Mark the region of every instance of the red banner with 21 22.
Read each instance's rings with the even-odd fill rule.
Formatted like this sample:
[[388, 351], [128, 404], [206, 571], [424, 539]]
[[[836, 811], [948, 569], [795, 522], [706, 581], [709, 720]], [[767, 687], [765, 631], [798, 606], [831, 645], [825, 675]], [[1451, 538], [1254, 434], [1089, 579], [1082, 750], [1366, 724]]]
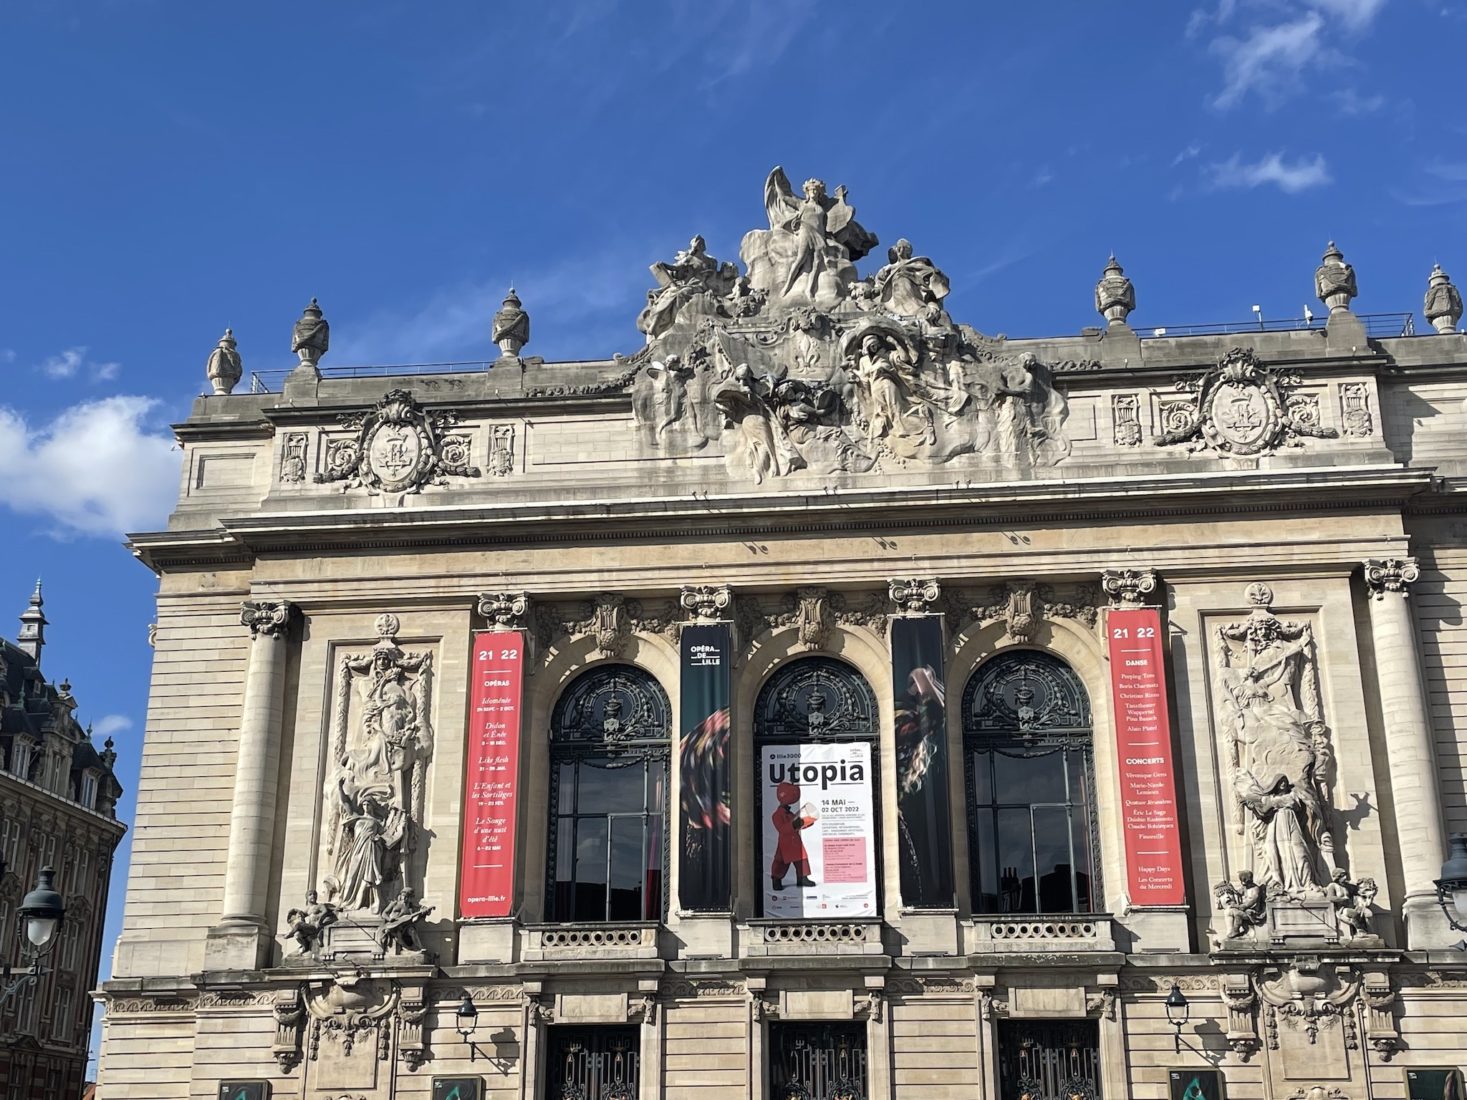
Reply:
[[1113, 711], [1120, 765], [1121, 801], [1130, 901], [1136, 905], [1184, 905], [1185, 897], [1172, 750], [1165, 681], [1160, 612], [1154, 608], [1111, 609], [1107, 618]]
[[510, 916], [514, 893], [514, 864], [524, 651], [524, 636], [519, 632], [475, 632], [472, 667], [473, 681], [463, 823], [460, 898], [460, 915], [465, 918]]

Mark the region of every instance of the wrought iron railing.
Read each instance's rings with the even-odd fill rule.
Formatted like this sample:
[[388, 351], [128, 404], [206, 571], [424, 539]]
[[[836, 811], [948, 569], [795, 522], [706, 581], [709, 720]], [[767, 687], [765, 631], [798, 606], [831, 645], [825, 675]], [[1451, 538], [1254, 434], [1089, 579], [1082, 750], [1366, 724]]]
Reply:
[[[1245, 334], [1252, 332], [1271, 332], [1325, 329], [1326, 318], [1321, 315], [1300, 318], [1268, 319], [1207, 324], [1147, 326], [1134, 326], [1141, 339], [1210, 335]], [[1385, 338], [1415, 335], [1414, 313], [1391, 313], [1356, 314], [1370, 337]]]

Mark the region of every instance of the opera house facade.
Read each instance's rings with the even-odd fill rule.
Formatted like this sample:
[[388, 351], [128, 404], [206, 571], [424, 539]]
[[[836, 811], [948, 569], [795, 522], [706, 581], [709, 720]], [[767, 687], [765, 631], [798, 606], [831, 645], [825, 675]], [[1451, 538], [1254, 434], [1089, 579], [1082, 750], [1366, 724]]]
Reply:
[[948, 278], [904, 239], [881, 249], [845, 193], [774, 170], [736, 262], [714, 259], [701, 237], [653, 270], [637, 353], [596, 362], [550, 363], [526, 354], [532, 305], [511, 294], [484, 327], [502, 353], [490, 363], [387, 373], [332, 369], [324, 310], [313, 301], [292, 332], [298, 367], [247, 386], [232, 333], [208, 359], [211, 393], [176, 430], [185, 456], [179, 499], [166, 530], [132, 536], [132, 549], [159, 577], [156, 653], [124, 928], [108, 983], [99, 1095], [107, 1100], [725, 1100], [1076, 1100], [1460, 1100], [1467, 1014], [1467, 801], [1458, 718], [1467, 714], [1467, 347], [1460, 294], [1438, 269], [1421, 318], [1355, 312], [1356, 274], [1332, 244], [1314, 274], [1320, 319], [1194, 331], [1133, 330], [1134, 287], [1113, 258], [1093, 288], [1099, 324], [1071, 337], [990, 338], [947, 313]]

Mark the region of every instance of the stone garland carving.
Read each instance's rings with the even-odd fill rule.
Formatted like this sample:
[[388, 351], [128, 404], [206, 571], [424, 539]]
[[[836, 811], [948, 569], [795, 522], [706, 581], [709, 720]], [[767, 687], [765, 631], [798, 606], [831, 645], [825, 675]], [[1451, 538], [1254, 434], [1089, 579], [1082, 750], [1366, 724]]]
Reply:
[[[321, 1060], [323, 1042], [334, 1043], [343, 1059], [364, 1056], [384, 1061], [390, 1057], [393, 1023], [402, 993], [394, 982], [339, 973], [335, 979], [313, 984], [307, 991], [304, 1000], [310, 1023], [307, 1057], [312, 1062]], [[421, 1000], [421, 990], [415, 995]]]
[[1416, 558], [1392, 559], [1367, 559], [1364, 563], [1364, 578], [1369, 595], [1376, 600], [1385, 599], [1388, 594], [1407, 596], [1408, 587], [1420, 579], [1420, 569]]
[[1272, 976], [1256, 979], [1256, 990], [1271, 1020], [1269, 1049], [1279, 1049], [1277, 1028], [1280, 1018], [1284, 1027], [1304, 1032], [1310, 1045], [1316, 1044], [1319, 1031], [1337, 1023], [1342, 1027], [1347, 1049], [1358, 1049], [1358, 1038], [1349, 1006], [1361, 986], [1361, 979], [1354, 973], [1313, 957], [1301, 957], [1291, 965], [1271, 972]]
[[1340, 389], [1341, 415], [1344, 435], [1355, 438], [1368, 437], [1373, 434], [1373, 420], [1369, 405], [1369, 387], [1365, 382], [1343, 383]]
[[835, 620], [834, 606], [838, 598], [822, 586], [805, 586], [780, 596], [777, 603], [762, 601], [757, 594], [742, 595], [736, 604], [739, 636], [752, 641], [766, 631], [794, 627], [796, 631], [795, 649], [806, 651], [818, 650], [825, 647]]
[[1234, 348], [1200, 378], [1179, 378], [1177, 388], [1194, 394], [1190, 400], [1167, 403], [1162, 410], [1163, 434], [1154, 441], [1159, 446], [1186, 444], [1189, 454], [1209, 448], [1225, 456], [1250, 456], [1274, 451], [1279, 446], [1302, 446], [1305, 438], [1337, 438], [1337, 430], [1321, 426], [1318, 397], [1289, 392], [1302, 383], [1297, 373], [1274, 371], [1260, 363], [1251, 349]]
[[1350, 1096], [1338, 1087], [1327, 1088], [1321, 1084], [1307, 1088], [1301, 1087], [1288, 1097], [1287, 1100], [1350, 1100]]
[[1115, 445], [1123, 447], [1137, 447], [1142, 441], [1143, 435], [1140, 419], [1140, 400], [1137, 394], [1117, 394], [1112, 396], [1112, 407]]
[[482, 472], [470, 463], [470, 437], [447, 431], [459, 422], [458, 414], [450, 410], [424, 410], [408, 390], [394, 389], [385, 394], [371, 411], [340, 416], [342, 426], [356, 431], [355, 437], [332, 440], [326, 445], [324, 471], [315, 474], [316, 483], [342, 482], [342, 489], [364, 488], [370, 493], [418, 493], [430, 485], [447, 485], [449, 476], [477, 478]]
[[828, 196], [823, 181], [807, 180], [797, 196], [782, 169], [775, 168], [765, 186], [768, 227], [747, 233], [739, 251], [748, 273], [708, 255], [703, 238], [651, 270], [656, 284], [637, 323], [649, 339], [644, 358], [630, 367], [634, 417], [647, 446], [678, 456], [721, 442], [730, 472], [758, 483], [802, 471], [815, 476], [865, 472], [883, 466], [945, 463], [966, 455], [969, 463], [1023, 471], [1063, 461], [1071, 447], [1062, 430], [1069, 408], [1050, 367], [952, 321], [943, 307], [950, 283], [929, 258], [914, 255], [910, 242], [901, 239], [887, 253], [888, 262], [863, 281], [854, 266], [877, 242], [856, 220], [843, 188]]
[[304, 433], [286, 433], [283, 441], [280, 479], [282, 483], [293, 484], [306, 481], [308, 436]]
[[720, 998], [733, 998], [746, 996], [748, 992], [746, 985], [741, 982], [718, 979], [680, 979], [667, 982], [663, 990], [667, 997], [675, 999]]
[[1016, 643], [1025, 644], [1032, 640], [1044, 620], [1066, 618], [1094, 627], [1098, 621], [1099, 594], [1094, 584], [1080, 583], [1061, 589], [1052, 585], [1013, 581], [976, 591], [953, 590], [943, 599], [943, 610], [947, 617], [950, 636], [955, 637], [987, 622], [1003, 620], [1008, 634]]
[[336, 711], [332, 734], [332, 767], [324, 799], [328, 808], [326, 853], [332, 868], [323, 881], [327, 900], [345, 914], [363, 911], [379, 917], [406, 884], [407, 858], [413, 853], [423, 818], [424, 784], [434, 741], [431, 719], [433, 661], [431, 652], [404, 652], [395, 641], [401, 624], [394, 614], [377, 617], [378, 644], [367, 654], [342, 656], [338, 662]]
[[672, 599], [665, 600], [652, 611], [640, 600], [609, 592], [601, 592], [592, 600], [579, 603], [537, 603], [533, 605], [531, 627], [534, 638], [541, 647], [547, 648], [560, 638], [593, 635], [599, 655], [608, 658], [625, 656], [632, 634], [639, 633], [661, 635], [675, 642], [682, 615], [680, 605]]
[[1231, 783], [1234, 829], [1248, 840], [1251, 871], [1270, 897], [1319, 897], [1336, 868], [1334, 842], [1328, 818], [1331, 804], [1329, 781], [1333, 751], [1320, 700], [1316, 652], [1312, 627], [1306, 622], [1281, 620], [1270, 610], [1273, 594], [1267, 585], [1255, 583], [1246, 592], [1253, 609], [1247, 619], [1216, 628], [1218, 691], [1215, 701], [1226, 769]]
[[1112, 607], [1141, 607], [1147, 604], [1147, 598], [1156, 591], [1157, 579], [1155, 572], [1149, 569], [1140, 570], [1124, 568], [1115, 570], [1106, 570], [1102, 573], [1101, 588], [1106, 594]]

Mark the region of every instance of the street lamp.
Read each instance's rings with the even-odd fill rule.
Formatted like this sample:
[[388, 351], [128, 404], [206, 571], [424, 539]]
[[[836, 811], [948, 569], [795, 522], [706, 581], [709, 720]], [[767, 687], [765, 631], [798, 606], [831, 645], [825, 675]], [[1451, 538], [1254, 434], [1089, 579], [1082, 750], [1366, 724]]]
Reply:
[[466, 991], [460, 1004], [457, 1008], [455, 1014], [457, 1031], [470, 1048], [471, 1061], [475, 1060], [477, 1048], [472, 1039], [476, 1026], [478, 1013], [470, 994]]
[[[0, 1001], [6, 1000], [28, 985], [33, 987], [46, 972], [42, 961], [55, 944], [58, 931], [65, 918], [65, 907], [62, 897], [54, 888], [54, 870], [47, 866], [38, 872], [36, 886], [23, 897], [18, 913], [25, 930], [28, 952], [35, 961], [13, 984], [0, 983]], [[8, 981], [10, 969], [6, 964], [3, 977]]]
[[1168, 1021], [1175, 1028], [1175, 1051], [1180, 1054], [1181, 1046], [1181, 1031], [1184, 1025], [1188, 1022], [1190, 1013], [1189, 1003], [1175, 980], [1164, 1002]]
[[1458, 931], [1467, 931], [1467, 920], [1467, 833], [1453, 833], [1449, 841], [1449, 854], [1441, 869], [1441, 876], [1435, 883], [1440, 903], [1451, 927]]

